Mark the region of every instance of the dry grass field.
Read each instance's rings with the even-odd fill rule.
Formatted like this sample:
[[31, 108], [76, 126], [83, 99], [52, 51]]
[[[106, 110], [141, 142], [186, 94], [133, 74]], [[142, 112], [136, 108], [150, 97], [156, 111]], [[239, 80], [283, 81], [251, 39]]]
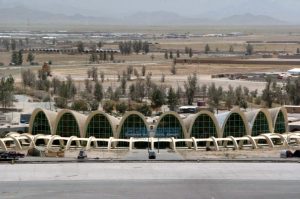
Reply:
[[[287, 65], [282, 66], [264, 65], [238, 65], [198, 64], [176, 64], [177, 74], [173, 76], [170, 71], [172, 63], [170, 59], [164, 59], [164, 53], [150, 53], [146, 55], [140, 54], [133, 54], [129, 56], [115, 55], [115, 60], [119, 63], [107, 62], [101, 62], [98, 64], [89, 64], [89, 54], [83, 54], [70, 55], [66, 54], [35, 54], [35, 61], [40, 64], [37, 66], [30, 66], [26, 61], [27, 54], [23, 55], [24, 59], [24, 63], [22, 67], [8, 67], [11, 57], [11, 52], [0, 52], [0, 62], [4, 62], [5, 66], [0, 67], [0, 74], [6, 75], [11, 74], [15, 76], [17, 82], [20, 82], [20, 74], [22, 70], [29, 68], [35, 71], [39, 70], [44, 62], [51, 60], [53, 64], [51, 67], [54, 76], [64, 77], [70, 74], [77, 82], [82, 82], [87, 76], [87, 70], [93, 67], [97, 67], [99, 72], [104, 72], [105, 76], [104, 87], [111, 86], [118, 86], [117, 75], [122, 73], [130, 64], [141, 74], [142, 65], [146, 65], [146, 71], [152, 73], [152, 79], [157, 82], [160, 82], [163, 73], [165, 76], [165, 85], [183, 86], [184, 82], [189, 74], [198, 73], [200, 83], [207, 83], [216, 82], [216, 84], [227, 88], [229, 84], [235, 85], [244, 85], [254, 89], [258, 88], [259, 90], [264, 87], [264, 83], [251, 82], [245, 81], [231, 81], [224, 79], [211, 79], [210, 76], [214, 74], [223, 73], [267, 72], [286, 72], [287, 70], [296, 67]], [[186, 39], [160, 39], [149, 41], [155, 43], [155, 47], [174, 51], [178, 49], [182, 51], [187, 46], [196, 51], [203, 51], [206, 44], [209, 44], [212, 51], [217, 48], [221, 51], [228, 51], [229, 47], [232, 45], [236, 51], [245, 51], [246, 41], [300, 41], [300, 27], [286, 27], [282, 26], [274, 27], [204, 27], [135, 27], [109, 26], [97, 27], [90, 26], [88, 30], [93, 31], [128, 32], [159, 33], [163, 34], [172, 32], [181, 33], [196, 33], [200, 34], [215, 33], [219, 33], [242, 32], [250, 35], [235, 37], [205, 37]], [[281, 44], [275, 43], [253, 43], [254, 51], [286, 51], [293, 53], [300, 47], [300, 43], [285, 43]], [[66, 30], [82, 31], [88, 27], [83, 26], [74, 26], [76, 29], [66, 26]], [[106, 43], [105, 48], [118, 48], [118, 46]], [[204, 55], [194, 53], [194, 57], [203, 57]], [[181, 57], [187, 57], [187, 55], [181, 54]], [[62, 30], [60, 26], [56, 30]], [[150, 59], [153, 54], [154, 60]], [[22, 29], [21, 25], [18, 29]]]

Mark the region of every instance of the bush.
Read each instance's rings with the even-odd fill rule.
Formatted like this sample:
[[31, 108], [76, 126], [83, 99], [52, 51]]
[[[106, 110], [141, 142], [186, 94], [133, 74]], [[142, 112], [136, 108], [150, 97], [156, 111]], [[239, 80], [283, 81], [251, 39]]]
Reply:
[[145, 103], [138, 103], [134, 105], [136, 106], [132, 108], [135, 108], [133, 109], [141, 113], [146, 116], [151, 116], [152, 112], [151, 107]]
[[67, 99], [62, 97], [56, 97], [55, 99], [54, 97], [55, 105], [57, 108], [63, 108], [61, 109], [67, 108]]
[[111, 100], [107, 101], [106, 100], [103, 104], [103, 110], [108, 113], [111, 113], [114, 109], [115, 102]]
[[99, 101], [95, 100], [93, 100], [89, 102], [89, 107], [90, 105], [91, 111], [99, 110], [98, 109], [99, 105]]
[[86, 101], [85, 100], [81, 100], [81, 99], [79, 100], [75, 100], [72, 105], [71, 108], [72, 109], [76, 111], [88, 111], [88, 105]]
[[117, 103], [116, 106], [116, 111], [122, 114], [124, 114], [128, 109], [128, 105], [124, 102], [119, 102], [121, 103]]

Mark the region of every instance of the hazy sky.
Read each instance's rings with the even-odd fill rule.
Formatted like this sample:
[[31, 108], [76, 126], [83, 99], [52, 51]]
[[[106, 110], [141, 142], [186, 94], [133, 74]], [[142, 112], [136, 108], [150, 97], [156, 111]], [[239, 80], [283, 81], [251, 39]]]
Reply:
[[11, 7], [18, 5], [22, 5], [29, 8], [47, 11], [54, 13], [64, 13], [68, 15], [79, 14], [93, 16], [113, 16], [120, 17], [138, 12], [143, 12], [164, 11], [173, 12], [185, 16], [191, 16], [217, 18], [226, 17], [231, 15], [248, 13], [268, 15], [282, 20], [297, 21], [300, 17], [300, 0], [0, 0], [0, 8]]

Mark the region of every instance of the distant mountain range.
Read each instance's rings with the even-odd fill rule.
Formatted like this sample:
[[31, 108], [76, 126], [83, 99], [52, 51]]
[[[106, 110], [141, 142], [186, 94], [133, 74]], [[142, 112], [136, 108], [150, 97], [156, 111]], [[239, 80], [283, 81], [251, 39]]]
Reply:
[[175, 13], [169, 12], [160, 11], [154, 12], [141, 12], [121, 18], [113, 17], [95, 17], [85, 16], [78, 14], [70, 16], [62, 14], [54, 14], [47, 12], [30, 9], [22, 6], [18, 6], [13, 8], [0, 9], [0, 23], [4, 24], [15, 23], [28, 23], [61, 24], [99, 24], [108, 25], [106, 24], [115, 25], [285, 25], [288, 23], [272, 17], [264, 15], [255, 15], [248, 13], [240, 15], [235, 15], [220, 19], [221, 20], [215, 20], [207, 18], [193, 18], [181, 16]]

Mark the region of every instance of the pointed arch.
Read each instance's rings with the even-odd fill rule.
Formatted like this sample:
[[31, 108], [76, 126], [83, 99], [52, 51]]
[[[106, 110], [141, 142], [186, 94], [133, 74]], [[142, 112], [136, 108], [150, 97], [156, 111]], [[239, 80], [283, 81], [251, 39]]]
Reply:
[[244, 113], [238, 109], [233, 109], [232, 111], [224, 113], [217, 115], [217, 117], [221, 130], [222, 137], [230, 137], [228, 136], [237, 137], [242, 137], [246, 135], [250, 135], [250, 130], [248, 122]]
[[36, 108], [32, 113], [29, 123], [29, 133], [33, 135], [40, 134], [53, 135], [54, 133], [54, 129], [55, 121], [57, 116], [57, 112], [55, 112], [39, 108]]
[[139, 112], [135, 111], [128, 111], [130, 112], [126, 112], [119, 124], [118, 128], [117, 129], [117, 136], [115, 137], [119, 138], [124, 139], [122, 138], [139, 137], [148, 137], [149, 127], [145, 119], [144, 115]]
[[83, 137], [83, 127], [87, 117], [84, 115], [74, 111], [66, 109], [64, 109], [59, 112], [56, 119], [54, 131], [56, 136], [57, 135], [58, 135], [62, 137], [70, 137], [72, 136]]
[[171, 112], [166, 112], [160, 116], [155, 127], [155, 137], [173, 137], [181, 139], [188, 138], [188, 135], [185, 127], [183, 121], [176, 112], [170, 111]]
[[261, 134], [268, 133], [273, 133], [274, 129], [273, 128], [272, 119], [270, 114], [268, 110], [266, 109], [259, 109], [245, 113], [246, 116], [250, 126], [251, 136], [257, 136]]
[[280, 134], [284, 133], [288, 131], [288, 121], [287, 112], [286, 108], [282, 107], [277, 107], [279, 108], [274, 108], [269, 110], [269, 111], [271, 115], [274, 129], [274, 133], [280, 133]]
[[95, 111], [90, 114], [89, 115], [85, 123], [84, 128], [84, 137], [88, 137], [87, 138], [92, 136], [96, 138], [103, 138], [116, 137], [116, 128], [119, 122], [118, 118], [113, 117], [102, 111]]
[[189, 137], [202, 138], [216, 137], [221, 137], [221, 130], [218, 123], [217, 119], [214, 114], [209, 111], [204, 110], [194, 115], [189, 116], [185, 121], [188, 131], [188, 133]]

